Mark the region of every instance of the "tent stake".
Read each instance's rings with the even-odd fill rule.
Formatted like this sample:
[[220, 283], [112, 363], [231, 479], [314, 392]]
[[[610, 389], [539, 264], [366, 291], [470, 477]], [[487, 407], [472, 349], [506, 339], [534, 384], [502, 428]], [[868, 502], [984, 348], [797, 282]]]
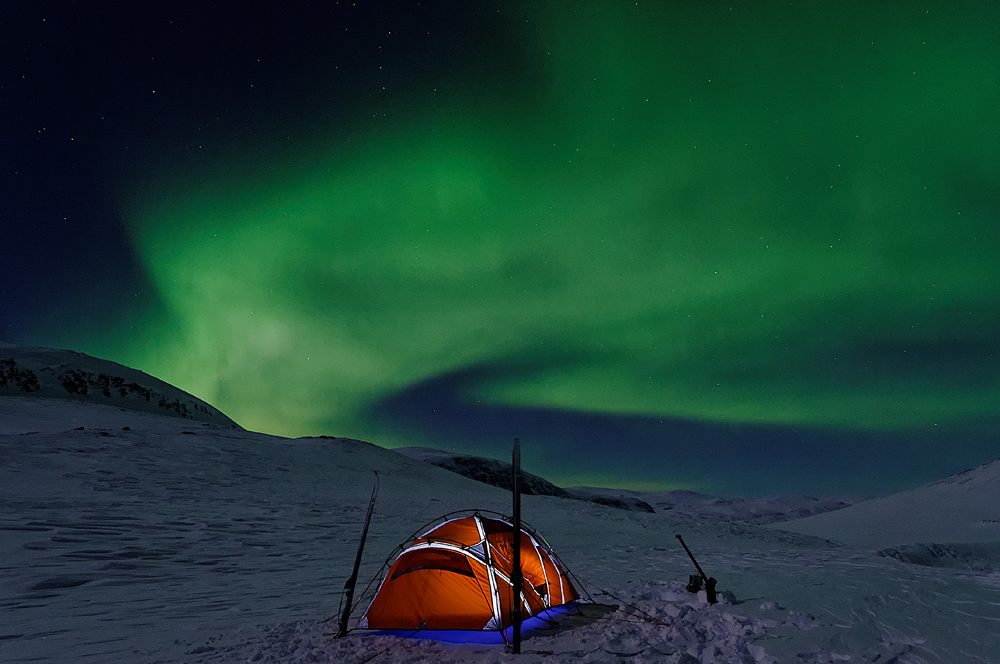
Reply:
[[338, 632], [336, 638], [343, 638], [347, 633], [347, 625], [352, 608], [353, 598], [363, 551], [378, 490], [379, 480], [377, 472], [375, 472], [375, 480], [361, 536], [352, 574], [345, 585], [345, 605], [338, 626]]
[[520, 451], [519, 438], [514, 438], [512, 461], [513, 523], [513, 567], [511, 577], [513, 588], [513, 596], [512, 600], [513, 610], [512, 620], [513, 624], [513, 654], [521, 654], [521, 598], [523, 582], [523, 577], [521, 569], [521, 550], [520, 481]]

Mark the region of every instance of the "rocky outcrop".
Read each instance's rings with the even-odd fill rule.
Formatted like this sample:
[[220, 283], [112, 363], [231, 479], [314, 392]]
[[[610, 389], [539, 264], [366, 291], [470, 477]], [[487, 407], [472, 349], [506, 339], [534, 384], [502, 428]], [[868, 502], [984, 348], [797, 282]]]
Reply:
[[20, 346], [0, 342], [0, 396], [32, 396], [76, 400], [115, 406], [130, 410], [150, 412], [229, 426], [239, 426], [228, 417], [204, 401], [166, 382], [137, 370], [112, 362], [72, 351]]

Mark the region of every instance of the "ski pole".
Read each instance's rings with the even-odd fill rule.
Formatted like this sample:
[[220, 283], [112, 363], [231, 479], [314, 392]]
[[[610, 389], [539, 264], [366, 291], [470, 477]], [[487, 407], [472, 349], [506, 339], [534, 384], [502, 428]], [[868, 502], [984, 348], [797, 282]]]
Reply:
[[337, 638], [343, 638], [347, 633], [347, 625], [352, 607], [354, 592], [365, 543], [378, 490], [378, 475], [375, 471], [375, 480], [370, 501], [367, 512], [352, 573], [345, 586], [346, 602], [338, 626]]

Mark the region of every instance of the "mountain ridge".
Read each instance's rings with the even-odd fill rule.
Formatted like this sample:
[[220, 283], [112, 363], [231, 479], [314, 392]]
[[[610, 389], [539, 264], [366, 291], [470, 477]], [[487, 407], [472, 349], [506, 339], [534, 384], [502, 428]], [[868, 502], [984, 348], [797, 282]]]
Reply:
[[226, 426], [240, 427], [237, 423], [209, 403], [165, 381], [130, 367], [75, 351], [24, 346], [0, 341], [0, 396], [31, 396], [108, 405], [143, 412], [155, 413]]

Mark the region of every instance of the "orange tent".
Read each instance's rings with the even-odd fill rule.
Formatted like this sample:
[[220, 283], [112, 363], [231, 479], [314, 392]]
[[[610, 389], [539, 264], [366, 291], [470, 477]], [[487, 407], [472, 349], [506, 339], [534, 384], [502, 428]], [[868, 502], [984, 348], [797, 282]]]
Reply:
[[[391, 565], [359, 626], [363, 628], [419, 630], [502, 630], [512, 625], [512, 606], [513, 586], [511, 581], [513, 525], [502, 518], [487, 518], [477, 514], [449, 520], [432, 528], [409, 543]], [[524, 581], [521, 598], [522, 616], [526, 618], [579, 598], [579, 594], [568, 577], [565, 569], [540, 536], [522, 528], [520, 535], [521, 564]]]

